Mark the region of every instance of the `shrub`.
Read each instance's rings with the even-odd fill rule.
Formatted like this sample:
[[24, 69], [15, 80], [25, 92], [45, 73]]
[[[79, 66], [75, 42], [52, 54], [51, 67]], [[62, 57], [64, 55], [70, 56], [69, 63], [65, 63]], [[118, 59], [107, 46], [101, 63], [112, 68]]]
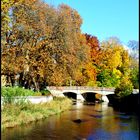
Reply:
[[50, 91], [46, 90], [41, 90], [41, 92], [40, 90], [41, 94], [46, 96], [51, 94]]
[[19, 87], [2, 87], [2, 96], [10, 95], [13, 96], [31, 96], [35, 94], [35, 92], [31, 90], [26, 89]]
[[36, 93], [32, 96], [42, 96], [42, 93], [40, 92], [34, 92]]
[[133, 86], [130, 80], [128, 79], [130, 78], [125, 77], [124, 76], [120, 82], [119, 86], [116, 87], [115, 92], [116, 95], [121, 98], [131, 94], [133, 90]]
[[15, 96], [22, 96], [21, 100], [17, 102], [19, 104], [24, 102], [26, 98], [25, 96], [32, 96], [37, 92], [35, 92], [31, 90], [26, 89], [19, 87], [2, 87], [2, 94], [1, 94], [3, 98], [3, 103], [5, 104], [9, 103], [7, 104], [11, 103], [10, 104], [15, 102]]

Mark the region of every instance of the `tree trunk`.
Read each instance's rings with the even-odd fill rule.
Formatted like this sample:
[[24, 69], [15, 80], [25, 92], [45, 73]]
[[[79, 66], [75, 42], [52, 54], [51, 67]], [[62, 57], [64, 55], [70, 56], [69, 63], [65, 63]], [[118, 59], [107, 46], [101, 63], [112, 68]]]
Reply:
[[11, 86], [11, 83], [10, 74], [7, 74], [6, 77], [6, 86]]
[[15, 79], [13, 75], [10, 75], [11, 86], [12, 85], [13, 87], [15, 83]]
[[33, 81], [35, 86], [35, 90], [38, 91], [39, 91], [39, 87], [38, 82], [37, 83], [34, 77], [33, 76]]

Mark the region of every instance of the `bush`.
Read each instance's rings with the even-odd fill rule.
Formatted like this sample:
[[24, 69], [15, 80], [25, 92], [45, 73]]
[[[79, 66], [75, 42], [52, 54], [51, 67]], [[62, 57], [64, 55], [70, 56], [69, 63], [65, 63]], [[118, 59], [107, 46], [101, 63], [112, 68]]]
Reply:
[[15, 96], [23, 96], [20, 101], [20, 102], [24, 102], [26, 98], [25, 96], [32, 96], [37, 92], [35, 92], [31, 90], [26, 89], [19, 87], [2, 87], [2, 94], [1, 94], [3, 98], [3, 103], [5, 104], [9, 103], [7, 104], [11, 103], [10, 104], [15, 102]]
[[2, 87], [2, 96], [8, 96], [6, 95], [11, 96], [31, 96], [35, 94], [35, 92], [31, 90], [26, 89], [19, 87]]
[[40, 92], [34, 92], [36, 93], [32, 96], [42, 96], [42, 93]]
[[115, 92], [116, 95], [121, 98], [127, 96], [131, 94], [133, 90], [133, 86], [130, 80], [128, 79], [130, 78], [125, 77], [124, 76], [120, 82], [119, 86], [116, 87]]
[[46, 90], [41, 90], [41, 92], [40, 90], [41, 94], [46, 96], [51, 94], [50, 91]]

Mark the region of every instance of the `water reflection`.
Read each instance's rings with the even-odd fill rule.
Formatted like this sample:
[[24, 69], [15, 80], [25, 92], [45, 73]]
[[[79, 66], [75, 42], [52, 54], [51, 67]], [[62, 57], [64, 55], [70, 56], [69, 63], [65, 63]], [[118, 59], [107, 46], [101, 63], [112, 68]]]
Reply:
[[[118, 112], [113, 110], [113, 108], [104, 103], [100, 104], [90, 105], [83, 105], [83, 104], [79, 102], [75, 104], [71, 110], [58, 115], [52, 116], [48, 118], [41, 121], [35, 122], [28, 125], [23, 126], [5, 130], [2, 134], [2, 140], [113, 140], [138, 140], [139, 138], [138, 131], [139, 129], [138, 124], [138, 120], [136, 116], [130, 115], [131, 119], [128, 119], [126, 114], [124, 113]], [[78, 119], [85, 120], [80, 123], [75, 123], [72, 121]], [[100, 117], [92, 117], [94, 116], [102, 116]]]
[[100, 129], [97, 130], [97, 131], [91, 134], [87, 137], [87, 140], [139, 140], [138, 134], [136, 132], [128, 131], [120, 131], [115, 133], [111, 133], [107, 131]]

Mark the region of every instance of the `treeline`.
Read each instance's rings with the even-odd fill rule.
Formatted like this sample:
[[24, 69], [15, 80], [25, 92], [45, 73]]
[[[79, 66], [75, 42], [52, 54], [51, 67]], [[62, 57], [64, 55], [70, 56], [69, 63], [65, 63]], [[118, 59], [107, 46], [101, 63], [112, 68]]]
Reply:
[[[113, 37], [100, 43], [98, 38], [92, 35], [82, 33], [80, 29], [82, 23], [82, 19], [76, 10], [64, 4], [62, 4], [55, 8], [39, 0], [1, 0], [1, 20], [2, 24], [1, 33], [1, 71], [2, 75], [5, 75], [7, 79], [7, 83], [11, 83], [12, 86], [16, 85], [23, 86], [26, 88], [33, 88], [36, 90], [40, 90], [48, 86], [67, 86], [71, 85], [78, 86], [89, 86], [112, 87], [117, 87], [121, 82], [126, 81], [135, 88], [138, 88], [138, 58], [134, 57], [137, 55], [130, 55], [127, 50], [125, 50], [119, 39]], [[129, 43], [132, 49], [138, 50], [137, 42], [131, 41]]]

